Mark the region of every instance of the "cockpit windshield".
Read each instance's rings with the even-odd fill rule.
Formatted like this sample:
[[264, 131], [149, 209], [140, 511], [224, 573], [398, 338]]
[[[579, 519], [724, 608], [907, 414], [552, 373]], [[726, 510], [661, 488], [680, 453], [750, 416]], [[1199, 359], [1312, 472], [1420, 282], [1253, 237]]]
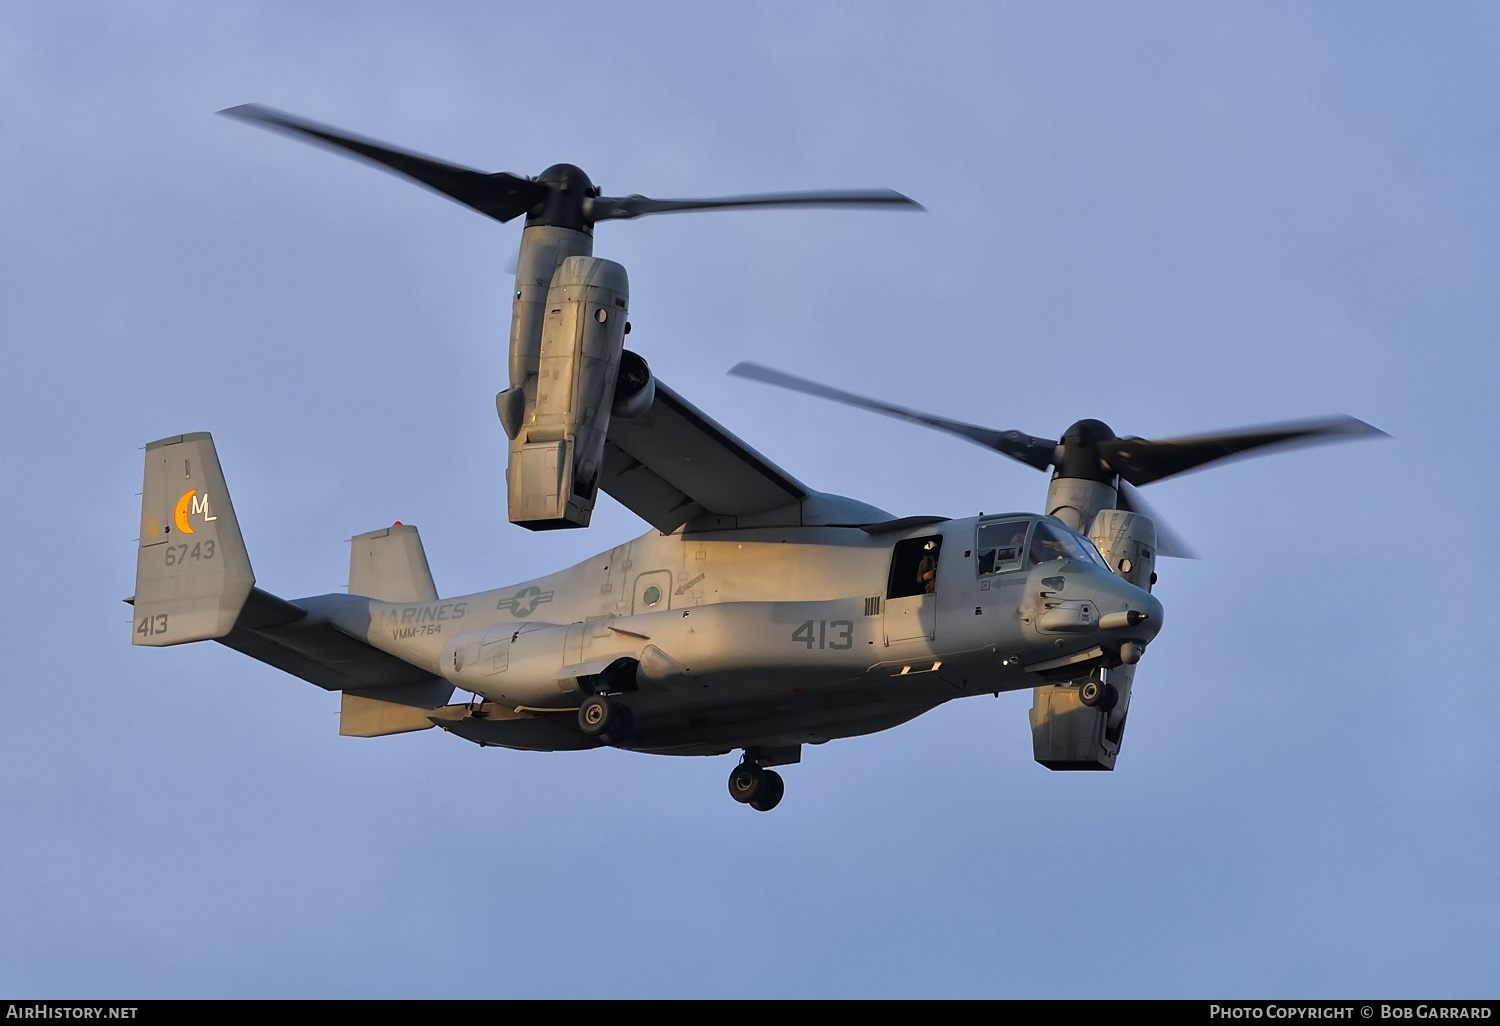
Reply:
[[1044, 563], [1061, 559], [1072, 559], [1101, 566], [1106, 565], [1092, 544], [1083, 536], [1050, 519], [1016, 518], [979, 524], [976, 551], [976, 568], [978, 576], [982, 577], [1021, 569], [1023, 565]]
[[1085, 538], [1059, 525], [1038, 522], [1034, 531], [1030, 547], [1030, 559], [1033, 564], [1068, 558], [1099, 565], [1105, 565], [1092, 544]]

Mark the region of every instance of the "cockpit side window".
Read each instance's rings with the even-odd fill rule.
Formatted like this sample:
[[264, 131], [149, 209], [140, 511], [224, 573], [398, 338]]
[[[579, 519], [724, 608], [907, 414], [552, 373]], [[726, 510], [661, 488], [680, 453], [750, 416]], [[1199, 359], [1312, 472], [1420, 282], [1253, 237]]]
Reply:
[[1030, 559], [1032, 563], [1040, 563], [1069, 558], [1089, 563], [1102, 565], [1103, 561], [1087, 540], [1070, 532], [1046, 523], [1038, 523], [1032, 538], [1030, 548]]
[[939, 535], [919, 538], [906, 539], [896, 543], [893, 552], [887, 597], [891, 599], [935, 593], [937, 581], [938, 559], [943, 538]]
[[981, 524], [978, 529], [977, 552], [977, 572], [980, 577], [1020, 569], [1025, 551], [1026, 534], [1031, 525], [1031, 520], [1022, 519]]

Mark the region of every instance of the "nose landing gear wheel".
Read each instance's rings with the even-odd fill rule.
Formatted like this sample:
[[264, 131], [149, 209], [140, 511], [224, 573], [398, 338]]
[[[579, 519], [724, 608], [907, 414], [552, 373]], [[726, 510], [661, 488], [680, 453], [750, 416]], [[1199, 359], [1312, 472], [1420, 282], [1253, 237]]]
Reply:
[[1090, 679], [1079, 688], [1080, 701], [1086, 706], [1096, 708], [1106, 713], [1112, 710], [1118, 702], [1119, 694], [1114, 685], [1105, 683]]
[[585, 734], [594, 737], [601, 736], [620, 724], [620, 711], [607, 697], [600, 695], [593, 695], [584, 700], [578, 711], [578, 722], [580, 730]]

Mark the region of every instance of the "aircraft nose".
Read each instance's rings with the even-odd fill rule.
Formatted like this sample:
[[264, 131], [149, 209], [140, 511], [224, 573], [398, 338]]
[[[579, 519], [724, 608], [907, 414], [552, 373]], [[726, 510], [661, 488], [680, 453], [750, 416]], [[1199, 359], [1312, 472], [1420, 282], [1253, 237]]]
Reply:
[[1110, 640], [1107, 645], [1118, 646], [1121, 659], [1125, 664], [1133, 664], [1139, 660], [1145, 648], [1159, 633], [1164, 623], [1163, 607], [1160, 601], [1148, 592], [1117, 579], [1109, 589], [1110, 595], [1102, 602], [1098, 627]]
[[1127, 630], [1131, 633], [1141, 635], [1147, 639], [1154, 638], [1161, 628], [1163, 621], [1163, 607], [1160, 601], [1148, 592], [1134, 588], [1134, 594], [1126, 596], [1129, 608], [1101, 617], [1101, 627], [1106, 629]]
[[1055, 635], [1075, 635], [1084, 649], [1098, 645], [1128, 665], [1136, 663], [1164, 625], [1163, 605], [1156, 597], [1103, 566], [1053, 563], [1034, 566], [1031, 577], [1033, 626], [1042, 636], [1054, 636], [1057, 646], [1067, 644]]

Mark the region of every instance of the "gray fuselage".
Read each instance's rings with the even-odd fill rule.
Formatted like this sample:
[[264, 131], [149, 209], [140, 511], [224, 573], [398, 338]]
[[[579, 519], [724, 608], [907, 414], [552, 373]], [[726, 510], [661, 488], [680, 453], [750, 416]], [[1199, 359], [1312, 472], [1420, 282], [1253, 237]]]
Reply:
[[[1017, 559], [1014, 569], [996, 571], [978, 566], [978, 528], [1005, 520], [1060, 524], [1037, 514], [894, 523], [887, 531], [835, 526], [795, 526], [651, 532], [554, 574], [494, 590], [432, 602], [393, 603], [333, 595], [298, 603], [321, 609], [340, 628], [493, 704], [514, 727], [514, 742], [499, 730], [487, 743], [526, 748], [586, 748], [581, 735], [559, 733], [559, 714], [573, 711], [606, 667], [636, 661], [628, 702], [635, 725], [626, 748], [676, 754], [712, 754], [737, 748], [815, 743], [892, 727], [954, 697], [1035, 687], [1038, 667], [1109, 646], [1121, 632], [1098, 627], [1099, 617], [1130, 610], [1145, 612], [1146, 621], [1125, 633], [1147, 643], [1161, 627], [1161, 603], [1093, 558]], [[900, 567], [931, 551], [928, 580], [903, 586]], [[542, 733], [524, 730], [523, 718], [552, 720]]]

